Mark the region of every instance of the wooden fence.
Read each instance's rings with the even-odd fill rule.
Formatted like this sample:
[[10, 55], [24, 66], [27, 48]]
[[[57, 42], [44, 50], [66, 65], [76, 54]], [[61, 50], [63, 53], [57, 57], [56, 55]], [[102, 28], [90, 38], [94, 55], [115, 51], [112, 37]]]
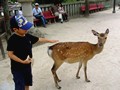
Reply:
[[[65, 10], [68, 14], [69, 17], [73, 17], [78, 16], [81, 14], [80, 10], [80, 6], [84, 5], [86, 3], [83, 1], [79, 1], [79, 2], [65, 3], [63, 3], [63, 6]], [[89, 2], [92, 3], [102, 3], [105, 7], [109, 7], [107, 6], [112, 7], [112, 1], [110, 0], [108, 1], [103, 1]], [[21, 8], [19, 7], [15, 7], [9, 10], [10, 16], [11, 16], [17, 13], [17, 11]], [[40, 5], [40, 6], [43, 11], [47, 11], [52, 5], [53, 4], [48, 4], [46, 5]], [[0, 16], [2, 11], [3, 10], [0, 10]], [[33, 7], [34, 7], [34, 6], [33, 5]]]

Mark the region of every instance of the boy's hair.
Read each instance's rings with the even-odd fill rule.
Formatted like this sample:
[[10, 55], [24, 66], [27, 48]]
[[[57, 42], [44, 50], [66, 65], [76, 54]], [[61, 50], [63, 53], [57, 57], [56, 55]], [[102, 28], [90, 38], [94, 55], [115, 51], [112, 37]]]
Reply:
[[15, 31], [12, 29], [15, 28], [19, 29], [18, 23], [17, 22], [15, 18], [15, 16], [13, 16], [10, 20], [10, 27], [11, 31]]

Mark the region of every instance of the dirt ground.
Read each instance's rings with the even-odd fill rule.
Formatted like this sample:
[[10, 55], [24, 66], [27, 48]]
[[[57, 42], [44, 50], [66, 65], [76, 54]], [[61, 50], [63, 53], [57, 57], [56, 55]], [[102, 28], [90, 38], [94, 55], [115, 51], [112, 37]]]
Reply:
[[[88, 68], [87, 73], [88, 71], [88, 78], [92, 81], [89, 83], [85, 82], [83, 68], [81, 70], [80, 74], [81, 78], [80, 79], [76, 79], [76, 74], [78, 66], [78, 63], [71, 64], [65, 63], [58, 69], [57, 73], [59, 77], [62, 81], [58, 84], [63, 88], [60, 90], [120, 90], [120, 41], [119, 43], [120, 37], [120, 9], [116, 8], [116, 13], [113, 14], [111, 9], [91, 14], [89, 18], [86, 18], [81, 16], [78, 18], [72, 19], [71, 18], [69, 22], [64, 22], [63, 24], [59, 23], [49, 25], [45, 28], [39, 27], [38, 29], [45, 34], [45, 37], [51, 39], [56, 39], [60, 41], [61, 42], [72, 41], [76, 42], [77, 41], [87, 41], [93, 43], [97, 43], [97, 38], [92, 34], [91, 30], [93, 29], [99, 32], [104, 32], [108, 28], [110, 31], [108, 35], [108, 38], [105, 45], [104, 49], [101, 53], [97, 55], [88, 62]], [[29, 88], [31, 89], [29, 90], [57, 90], [54, 84], [54, 82], [53, 77], [51, 72], [51, 68], [53, 64], [53, 60], [47, 55], [47, 47], [54, 44], [48, 43], [33, 47], [33, 52], [35, 61], [33, 67], [33, 86]], [[14, 90], [14, 85], [10, 71], [10, 62], [8, 58], [4, 60], [0, 61], [0, 90]]]

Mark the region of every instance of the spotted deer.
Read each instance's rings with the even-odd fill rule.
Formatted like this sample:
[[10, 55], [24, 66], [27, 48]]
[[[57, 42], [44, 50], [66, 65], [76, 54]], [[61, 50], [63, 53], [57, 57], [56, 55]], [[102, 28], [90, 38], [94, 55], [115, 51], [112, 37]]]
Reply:
[[103, 48], [107, 38], [108, 32], [109, 34], [109, 29], [108, 29], [104, 32], [106, 33], [99, 33], [94, 30], [92, 30], [92, 33], [96, 36], [98, 37], [98, 42], [97, 44], [93, 44], [88, 42], [60, 42], [49, 47], [48, 50], [48, 54], [54, 61], [54, 62], [53, 66], [51, 70], [54, 78], [55, 84], [55, 85], [58, 89], [62, 88], [58, 85], [58, 82], [62, 81], [58, 78], [58, 77], [56, 72], [59, 67], [65, 62], [70, 63], [74, 63], [79, 62], [79, 66], [76, 74], [76, 78], [78, 79], [80, 78], [79, 73], [80, 69], [82, 66], [82, 64], [84, 64], [84, 68], [85, 80], [86, 82], [90, 82], [90, 81], [87, 76], [87, 64], [88, 60], [92, 59], [95, 55], [100, 53], [101, 51], [102, 53]]

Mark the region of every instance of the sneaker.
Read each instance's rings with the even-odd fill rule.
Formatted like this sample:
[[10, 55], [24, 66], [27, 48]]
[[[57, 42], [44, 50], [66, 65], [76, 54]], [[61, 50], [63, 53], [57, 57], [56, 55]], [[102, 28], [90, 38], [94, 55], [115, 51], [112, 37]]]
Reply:
[[64, 21], [66, 22], [70, 21], [68, 20], [68, 19]]
[[61, 23], [63, 23], [63, 20], [61, 18]]
[[45, 28], [46, 28], [46, 25], [42, 26]]
[[48, 21], [44, 22], [47, 24], [48, 24]]
[[63, 21], [60, 22], [63, 23]]

